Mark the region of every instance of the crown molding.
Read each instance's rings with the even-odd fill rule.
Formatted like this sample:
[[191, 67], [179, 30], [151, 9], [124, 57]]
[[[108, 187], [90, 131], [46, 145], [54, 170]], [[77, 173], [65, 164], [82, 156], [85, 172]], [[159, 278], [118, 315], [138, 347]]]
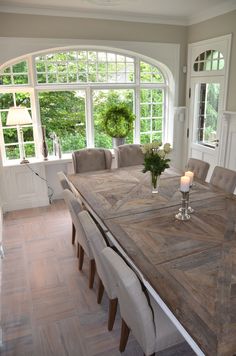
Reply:
[[212, 8], [209, 10], [205, 10], [193, 16], [189, 17], [165, 16], [161, 16], [149, 15], [127, 12], [126, 13], [119, 11], [106, 11], [106, 13], [103, 11], [86, 11], [82, 9], [76, 8], [72, 8], [69, 10], [65, 7], [57, 7], [56, 9], [52, 7], [39, 7], [12, 6], [3, 1], [0, 6], [0, 12], [7, 13], [33, 15], [53, 16], [62, 17], [85, 18], [104, 20], [122, 21], [131, 22], [147, 23], [172, 25], [187, 26], [199, 23], [214, 17], [236, 10], [236, 4], [235, 0], [230, 0], [230, 2], [224, 3]]

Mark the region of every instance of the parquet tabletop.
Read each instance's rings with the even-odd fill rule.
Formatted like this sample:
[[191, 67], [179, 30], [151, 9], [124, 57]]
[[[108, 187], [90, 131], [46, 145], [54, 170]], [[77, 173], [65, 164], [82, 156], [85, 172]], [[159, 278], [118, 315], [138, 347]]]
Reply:
[[180, 206], [179, 177], [177, 173], [169, 170], [162, 176], [160, 194], [152, 196], [148, 174], [143, 174], [139, 167], [135, 167], [105, 172], [95, 172], [84, 175], [73, 175], [70, 179], [86, 201], [100, 218], [134, 263], [142, 272], [144, 277], [158, 293], [166, 304], [206, 355], [216, 355], [229, 356], [236, 355], [236, 199], [212, 188], [207, 184], [196, 182], [190, 194], [191, 204], [195, 210], [189, 221], [179, 221], [174, 218]]

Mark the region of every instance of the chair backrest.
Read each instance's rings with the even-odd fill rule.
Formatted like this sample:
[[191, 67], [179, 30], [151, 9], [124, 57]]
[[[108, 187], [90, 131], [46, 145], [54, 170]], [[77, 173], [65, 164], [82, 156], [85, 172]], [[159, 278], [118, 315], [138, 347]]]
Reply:
[[155, 329], [152, 311], [148, 303], [146, 296], [142, 290], [141, 285], [136, 275], [118, 254], [107, 246], [101, 253], [102, 257], [106, 263], [109, 270], [116, 282], [117, 288], [117, 295], [120, 307], [121, 316], [131, 330], [146, 355], [152, 354], [155, 350]]
[[111, 168], [112, 160], [112, 155], [109, 149], [95, 148], [86, 148], [88, 149], [83, 149], [76, 151], [72, 152], [72, 156], [74, 171], [76, 173], [80, 173], [92, 171], [104, 170], [109, 169]]
[[101, 254], [102, 250], [107, 247], [106, 243], [101, 233], [87, 211], [83, 211], [79, 213], [79, 219], [84, 231], [91, 249], [96, 263], [96, 269], [99, 276], [102, 281], [109, 298], [113, 299], [117, 297], [116, 292], [116, 285], [114, 279], [109, 270], [106, 263], [105, 264]]
[[118, 167], [124, 167], [136, 165], [140, 165], [144, 163], [144, 155], [141, 149], [141, 145], [139, 144], [125, 144], [117, 147], [115, 150], [117, 154], [117, 159]]
[[76, 230], [76, 235], [79, 243], [83, 248], [86, 254], [89, 258], [93, 258], [93, 255], [89, 245], [88, 242], [87, 238], [81, 225], [78, 215], [83, 209], [81, 202], [76, 198], [70, 190], [66, 189], [63, 192], [63, 197], [71, 215], [72, 220]]
[[223, 167], [217, 166], [216, 166], [213, 171], [210, 181], [211, 184], [219, 188], [227, 193], [234, 193], [234, 191], [236, 187], [236, 171], [231, 170]]
[[60, 171], [61, 172], [57, 172], [57, 175], [59, 179], [60, 184], [63, 190], [66, 189], [71, 190], [71, 187], [69, 182], [64, 172]]
[[205, 181], [208, 171], [210, 166], [209, 163], [198, 159], [192, 158], [190, 158], [188, 162], [187, 169], [193, 172], [195, 177], [203, 181]]

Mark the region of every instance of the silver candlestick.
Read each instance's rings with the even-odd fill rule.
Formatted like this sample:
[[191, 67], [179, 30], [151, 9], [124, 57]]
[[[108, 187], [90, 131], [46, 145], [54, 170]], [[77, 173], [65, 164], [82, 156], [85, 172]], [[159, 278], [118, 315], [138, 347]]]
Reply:
[[[187, 201], [186, 200], [187, 208], [187, 213], [191, 214], [192, 212], [193, 214], [194, 210], [189, 204], [189, 200], [190, 192], [189, 190], [189, 194], [188, 194], [186, 199]], [[182, 211], [182, 207], [180, 207], [179, 209], [180, 213]], [[191, 190], [192, 186], [192, 184], [190, 187]]]
[[181, 191], [182, 197], [181, 202], [181, 206], [180, 211], [179, 213], [175, 215], [175, 218], [182, 221], [191, 219], [190, 218], [190, 215], [188, 213], [188, 207], [189, 195], [189, 191], [185, 192]]

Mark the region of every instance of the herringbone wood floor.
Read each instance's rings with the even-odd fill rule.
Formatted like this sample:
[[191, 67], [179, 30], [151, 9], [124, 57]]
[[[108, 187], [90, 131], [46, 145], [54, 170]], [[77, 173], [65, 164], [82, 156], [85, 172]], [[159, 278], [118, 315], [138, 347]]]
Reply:
[[[120, 317], [118, 312], [113, 331], [108, 333], [107, 326], [107, 318], [108, 300], [105, 294], [101, 305], [96, 304], [97, 282], [92, 291], [88, 287], [88, 261], [85, 259], [82, 273], [78, 271], [75, 247], [71, 243], [71, 220], [63, 201], [56, 201], [51, 205], [47, 207], [23, 210], [7, 213], [4, 218], [4, 227], [3, 242], [6, 256], [1, 265], [1, 324], [3, 331], [3, 342], [0, 348], [0, 355], [5, 356], [15, 355], [20, 356], [55, 356], [113, 356], [120, 355], [118, 350], [120, 327]], [[161, 356], [189, 356], [194, 354], [186, 343], [181, 346], [157, 353]], [[131, 334], [124, 355], [137, 356], [144, 354]]]

